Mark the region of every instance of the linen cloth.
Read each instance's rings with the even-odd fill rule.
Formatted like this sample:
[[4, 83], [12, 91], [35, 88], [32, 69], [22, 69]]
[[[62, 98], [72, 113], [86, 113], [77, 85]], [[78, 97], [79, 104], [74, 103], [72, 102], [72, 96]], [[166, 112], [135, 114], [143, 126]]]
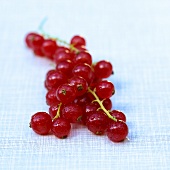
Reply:
[[[166, 0], [113, 0], [92, 0], [81, 1], [75, 0], [31, 0], [27, 1], [17, 0], [1, 0], [0, 11], [0, 71], [1, 75], [0, 82], [0, 170], [35, 170], [39, 169], [78, 170], [110, 170], [114, 169], [121, 170], [170, 170], [170, 54], [170, 1]], [[114, 143], [108, 140], [106, 136], [95, 136], [84, 127], [79, 125], [74, 125], [70, 135], [66, 140], [59, 140], [54, 135], [45, 136], [41, 136], [34, 133], [29, 127], [29, 122], [32, 114], [38, 111], [49, 111], [45, 103], [45, 97], [46, 91], [43, 84], [46, 72], [53, 67], [51, 62], [46, 59], [35, 57], [33, 53], [27, 49], [24, 43], [24, 38], [27, 33], [31, 31], [37, 31], [39, 24], [45, 16], [49, 18], [44, 28], [49, 34], [58, 36], [69, 42], [73, 35], [79, 34], [85, 37], [87, 41], [87, 47], [93, 57], [94, 61], [98, 61], [104, 59], [111, 61], [113, 65], [115, 74], [109, 78], [115, 84], [116, 94], [112, 97], [113, 109], [120, 109], [126, 114], [129, 131], [128, 137], [130, 141], [125, 141], [121, 143]]]

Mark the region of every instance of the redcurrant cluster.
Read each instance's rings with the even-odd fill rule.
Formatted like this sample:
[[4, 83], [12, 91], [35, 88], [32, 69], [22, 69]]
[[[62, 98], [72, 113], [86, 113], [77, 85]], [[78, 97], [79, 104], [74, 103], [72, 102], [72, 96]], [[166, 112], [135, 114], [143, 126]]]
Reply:
[[[92, 64], [92, 57], [86, 48], [86, 42], [84, 38], [78, 35], [74, 36], [69, 43], [66, 42], [57, 38], [53, 38], [46, 34], [28, 33], [25, 39], [27, 46], [37, 55], [43, 57], [47, 57], [55, 63], [55, 69], [49, 70], [46, 75], [44, 85], [47, 90], [46, 98], [46, 102], [49, 107], [49, 114], [45, 112], [36, 112], [31, 118], [30, 127], [37, 133], [41, 135], [45, 135], [51, 132], [58, 138], [66, 138], [70, 132], [72, 123], [77, 123], [85, 125], [93, 134], [100, 135], [106, 134], [111, 141], [116, 142], [123, 141], [126, 137], [128, 133], [128, 127], [126, 124], [126, 116], [120, 111], [116, 110], [112, 110], [112, 104], [110, 97], [115, 94], [115, 89], [113, 83], [105, 79], [114, 73], [113, 72], [112, 64], [108, 61], [102, 60]], [[58, 44], [63, 42], [63, 46]]]

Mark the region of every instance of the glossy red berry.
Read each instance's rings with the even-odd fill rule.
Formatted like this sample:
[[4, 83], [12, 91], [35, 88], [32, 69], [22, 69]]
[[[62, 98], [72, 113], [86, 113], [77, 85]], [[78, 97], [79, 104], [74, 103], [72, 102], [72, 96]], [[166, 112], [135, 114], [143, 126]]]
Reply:
[[112, 64], [109, 62], [104, 60], [100, 60], [102, 61], [97, 62], [94, 67], [95, 76], [99, 78], [108, 78], [113, 72]]
[[73, 103], [71, 103], [66, 105], [65, 105], [62, 110], [61, 112], [61, 116], [66, 119], [71, 123], [75, 123], [80, 122], [83, 114], [82, 108], [78, 105]]
[[121, 121], [117, 121], [117, 122], [114, 121], [108, 125], [107, 131], [107, 135], [110, 140], [114, 142], [120, 142], [126, 139], [126, 138], [128, 134], [128, 126], [126, 125], [127, 124]]
[[35, 35], [36, 37], [37, 33], [32, 32], [28, 34], [27, 34], [25, 38], [26, 45], [30, 48], [31, 48], [31, 44], [34, 38]]
[[43, 53], [44, 53], [45, 56], [51, 59], [53, 59], [53, 56], [57, 48], [57, 46], [56, 41], [49, 39], [48, 39], [44, 40], [44, 41], [41, 48]]
[[99, 98], [104, 99], [109, 98], [115, 93], [115, 89], [113, 84], [109, 81], [105, 80], [104, 80], [100, 82], [96, 85], [96, 94], [97, 94]]
[[124, 113], [118, 110], [112, 110], [110, 113], [110, 115], [114, 117], [119, 120], [126, 122], [126, 117]]
[[73, 75], [83, 77], [88, 83], [89, 84], [92, 82], [93, 78], [93, 72], [90, 66], [91, 65], [89, 65], [85, 63], [82, 63], [78, 64], [74, 67], [72, 71], [73, 73]]
[[38, 134], [42, 135], [46, 135], [50, 132], [52, 124], [52, 122], [51, 118], [49, 114], [45, 112], [38, 112], [34, 114], [31, 118], [30, 126], [33, 130], [35, 132]]
[[67, 104], [73, 102], [74, 98], [75, 100], [76, 95], [76, 91], [74, 87], [68, 84], [63, 84], [59, 86], [56, 92], [57, 99], [64, 104]]
[[75, 64], [84, 63], [91, 65], [92, 65], [92, 57], [89, 52], [85, 51], [83, 51], [79, 52], [75, 57], [74, 60]]
[[69, 121], [63, 118], [58, 118], [54, 120], [52, 124], [52, 131], [55, 136], [61, 139], [67, 138], [68, 134], [69, 135], [71, 128], [71, 124], [68, 122]]
[[56, 95], [56, 89], [52, 89], [48, 91], [46, 95], [46, 104], [50, 106], [55, 104], [59, 104], [60, 103], [57, 98]]
[[79, 105], [79, 106], [83, 107], [87, 104], [91, 103], [91, 100], [87, 93], [84, 94], [80, 96], [75, 98], [74, 103]]
[[33, 51], [35, 55], [40, 57], [44, 57], [44, 53], [42, 52], [41, 48], [37, 48], [39, 49], [34, 49]]
[[47, 75], [46, 78], [45, 82], [46, 84], [47, 89], [50, 89], [55, 88], [56, 89], [57, 88], [62, 84], [67, 82], [67, 76], [62, 73], [58, 71], [54, 71], [56, 72], [52, 72]]
[[72, 38], [70, 42], [70, 44], [72, 44], [76, 47], [77, 46], [81, 46], [81, 45], [85, 46], [86, 45], [86, 41], [85, 40], [82, 36], [78, 35], [76, 35], [73, 37]]
[[35, 36], [34, 34], [32, 41], [31, 40], [30, 45], [33, 50], [37, 49], [41, 49], [42, 45], [44, 41], [44, 40], [43, 36], [42, 36], [38, 34], [36, 34]]
[[70, 60], [67, 60], [59, 62], [56, 66], [56, 70], [63, 73], [65, 75], [69, 78], [73, 76], [72, 71], [72, 70], [74, 67], [74, 63]]
[[54, 62], [57, 64], [63, 61], [70, 60], [72, 61], [72, 57], [70, 51], [68, 50], [58, 50], [60, 51], [57, 50], [54, 55], [53, 58], [54, 58]]
[[86, 125], [88, 118], [89, 115], [96, 111], [98, 110], [96, 109], [100, 108], [93, 103], [88, 103], [90, 104], [86, 104], [83, 109], [83, 113], [82, 120], [83, 124]]
[[86, 124], [88, 129], [92, 132], [97, 135], [103, 135], [105, 132], [106, 131], [108, 118], [103, 111], [98, 111], [94, 112], [90, 115], [87, 117], [87, 121]]
[[88, 85], [87, 81], [83, 78], [78, 76], [76, 76], [72, 77], [72, 78], [68, 80], [68, 83], [76, 89], [76, 96], [80, 96], [86, 93], [87, 91]]
[[105, 110], [111, 110], [112, 106], [112, 100], [111, 102], [110, 98], [106, 98], [103, 102], [103, 106], [107, 109]]
[[58, 110], [58, 106], [60, 105], [57, 104], [53, 104], [55, 105], [51, 105], [49, 108], [49, 113], [52, 119], [56, 116]]

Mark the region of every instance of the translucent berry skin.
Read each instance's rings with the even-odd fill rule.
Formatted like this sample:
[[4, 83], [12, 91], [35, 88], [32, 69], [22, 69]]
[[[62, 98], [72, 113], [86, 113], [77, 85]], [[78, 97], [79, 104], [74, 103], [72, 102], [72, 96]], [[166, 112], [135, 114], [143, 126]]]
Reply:
[[31, 47], [31, 43], [34, 38], [35, 35], [36, 37], [37, 33], [31, 32], [30, 33], [26, 35], [25, 40], [26, 44], [30, 49]]
[[44, 40], [44, 41], [41, 48], [43, 53], [44, 53], [45, 56], [51, 59], [53, 59], [53, 56], [57, 48], [57, 46], [56, 41], [54, 41], [50, 39], [48, 39]]
[[62, 139], [67, 138], [67, 137], [69, 134], [71, 129], [71, 125], [66, 119], [62, 118], [58, 118], [54, 120], [52, 124], [52, 129], [51, 129], [54, 135], [58, 138]]
[[87, 93], [84, 94], [80, 96], [75, 98], [74, 103], [79, 105], [79, 106], [83, 107], [87, 104], [91, 103], [91, 99], [89, 97]]
[[56, 89], [52, 89], [48, 91], [46, 95], [46, 104], [50, 106], [55, 104], [59, 104], [60, 103], [57, 98], [56, 95]]
[[100, 82], [96, 85], [96, 93], [100, 99], [110, 98], [115, 92], [115, 90], [114, 86], [110, 81], [104, 80]]
[[128, 126], [126, 125], [127, 124], [121, 121], [117, 121], [117, 122], [114, 121], [108, 125], [107, 131], [106, 133], [109, 139], [113, 142], [120, 142], [124, 140], [125, 140], [128, 134]]
[[41, 48], [39, 49], [34, 49], [33, 51], [35, 55], [40, 57], [44, 57], [44, 53], [42, 52]]
[[83, 114], [82, 108], [78, 105], [73, 103], [72, 103], [65, 105], [62, 110], [61, 112], [61, 116], [66, 119], [71, 123], [77, 123], [81, 121], [81, 118]]
[[85, 51], [81, 51], [75, 56], [74, 61], [74, 63], [77, 64], [82, 63], [86, 63], [90, 65], [92, 65], [92, 57], [89, 52]]
[[56, 116], [58, 109], [58, 104], [53, 104], [55, 105], [51, 105], [49, 108], [49, 113], [52, 119]]
[[85, 63], [82, 63], [78, 64], [74, 67], [72, 71], [73, 73], [73, 75], [83, 77], [87, 82], [89, 84], [92, 82], [93, 78], [93, 72], [90, 66], [91, 65], [89, 65]]
[[68, 82], [72, 87], [73, 85], [76, 90], [76, 96], [81, 96], [86, 93], [88, 86], [88, 85], [87, 81], [83, 78], [78, 76], [76, 76], [72, 77], [72, 78], [68, 80]]
[[112, 64], [109, 62], [104, 60], [100, 60], [102, 61], [97, 62], [95, 66], [94, 67], [95, 76], [99, 78], [108, 78], [113, 72]]
[[57, 50], [54, 55], [53, 58], [54, 58], [54, 62], [57, 64], [63, 61], [70, 60], [72, 60], [72, 57], [69, 50], [58, 50], [60, 51]]
[[86, 125], [88, 118], [89, 115], [96, 111], [99, 107], [97, 106], [93, 103], [90, 103], [86, 105], [83, 109], [82, 123], [85, 125]]
[[75, 47], [78, 46], [83, 46], [81, 45], [85, 46], [86, 45], [86, 41], [85, 40], [82, 36], [78, 35], [76, 35], [73, 37], [72, 38], [70, 42], [71, 45], [72, 43]]
[[45, 84], [46, 82], [46, 86], [48, 89], [57, 88], [62, 84], [67, 82], [67, 76], [62, 73], [58, 71], [54, 71], [56, 72], [53, 72], [49, 74], [48, 73], [48, 77], [47, 75], [45, 82], [46, 80]]
[[45, 112], [38, 112], [34, 114], [31, 118], [30, 126], [33, 130], [35, 132], [38, 134], [42, 135], [46, 135], [50, 132], [52, 124], [52, 120], [49, 114]]
[[33, 50], [37, 49], [41, 49], [42, 43], [43, 45], [44, 40], [43, 36], [42, 36], [38, 34], [34, 35], [34, 36], [31, 42], [30, 41], [30, 45]]
[[110, 113], [110, 115], [114, 117], [119, 120], [126, 122], [126, 117], [124, 113], [118, 110], [112, 110]]
[[56, 70], [63, 73], [63, 74], [67, 75], [68, 79], [69, 78], [73, 76], [72, 74], [72, 70], [74, 67], [74, 63], [70, 60], [67, 60], [59, 62], [56, 66]]
[[86, 124], [88, 129], [92, 132], [97, 135], [103, 135], [105, 132], [106, 131], [108, 118], [103, 111], [97, 111], [93, 113], [87, 117], [87, 121]]
[[73, 101], [76, 97], [76, 91], [74, 87], [68, 84], [61, 84], [63, 85], [59, 86], [56, 92], [57, 99], [64, 104], [67, 104], [73, 102]]

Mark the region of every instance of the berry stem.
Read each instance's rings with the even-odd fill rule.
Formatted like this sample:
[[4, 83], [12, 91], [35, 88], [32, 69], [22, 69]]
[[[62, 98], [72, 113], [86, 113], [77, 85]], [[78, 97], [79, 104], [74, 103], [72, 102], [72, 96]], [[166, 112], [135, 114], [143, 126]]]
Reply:
[[77, 52], [75, 53], [79, 53], [79, 50], [78, 49], [74, 47], [74, 45], [69, 43], [66, 41], [54, 36], [52, 36], [49, 34], [45, 32], [43, 28], [47, 20], [47, 18], [44, 18], [41, 22], [38, 28], [42, 35], [46, 37], [54, 40], [60, 43], [68, 46], [71, 50]]
[[100, 109], [102, 109], [109, 118], [117, 122], [117, 119], [115, 117], [111, 116], [108, 110], [107, 111], [103, 105], [103, 104], [102, 100], [101, 102], [98, 96], [96, 95], [95, 90], [93, 92], [88, 86], [88, 92], [90, 92], [95, 98], [94, 102], [98, 102], [99, 106], [100, 104]]
[[60, 112], [62, 103], [59, 103], [58, 108], [56, 115], [53, 119], [53, 120], [59, 117], [60, 117]]

